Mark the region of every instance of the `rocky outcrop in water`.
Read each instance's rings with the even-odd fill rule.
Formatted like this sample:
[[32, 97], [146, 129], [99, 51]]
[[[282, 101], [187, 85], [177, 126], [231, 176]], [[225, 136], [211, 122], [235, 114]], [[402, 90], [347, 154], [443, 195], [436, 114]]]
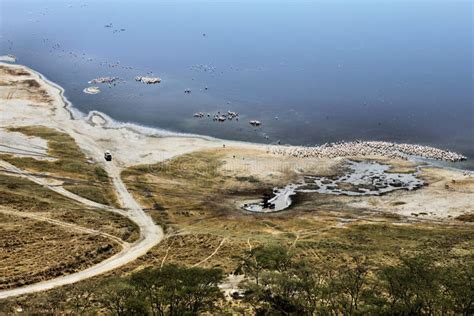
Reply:
[[249, 124], [253, 126], [260, 126], [261, 124], [261, 122], [257, 120], [253, 120], [249, 121]]
[[141, 82], [147, 84], [156, 84], [161, 82], [161, 78], [157, 77], [143, 76], [138, 76], [134, 78], [137, 82]]
[[90, 84], [104, 83], [111, 84], [119, 80], [119, 78], [117, 77], [100, 77], [95, 79], [89, 81], [89, 85]]
[[84, 89], [83, 92], [87, 94], [97, 94], [101, 92], [99, 87], [93, 86], [94, 87], [89, 87]]

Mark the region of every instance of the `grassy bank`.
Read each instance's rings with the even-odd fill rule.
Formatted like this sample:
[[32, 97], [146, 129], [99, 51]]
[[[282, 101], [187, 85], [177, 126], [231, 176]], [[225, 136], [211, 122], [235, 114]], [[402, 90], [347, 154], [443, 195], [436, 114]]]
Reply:
[[78, 203], [26, 179], [0, 174], [0, 194], [2, 198], [0, 201], [0, 207], [22, 212], [30, 212], [44, 216], [49, 218], [66, 222], [93, 229], [116, 236], [125, 241], [132, 241], [138, 239], [139, 232], [138, 227], [131, 221], [117, 214], [105, 210], [86, 208], [82, 205]]
[[28, 126], [30, 127], [9, 128], [8, 130], [14, 132], [19, 132], [29, 136], [39, 137], [48, 141], [48, 155], [55, 160], [41, 160], [29, 157], [18, 157], [6, 154], [0, 155], [0, 158], [24, 170], [65, 178], [64, 188], [78, 195], [96, 202], [109, 205], [117, 205], [117, 199], [111, 187], [111, 182], [103, 168], [99, 165], [88, 160], [71, 136], [57, 130], [41, 126]]

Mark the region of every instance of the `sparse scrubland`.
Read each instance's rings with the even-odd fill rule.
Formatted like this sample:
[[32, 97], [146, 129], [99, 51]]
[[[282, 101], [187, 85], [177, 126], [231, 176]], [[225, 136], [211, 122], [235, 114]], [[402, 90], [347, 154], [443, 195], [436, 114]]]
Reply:
[[26, 218], [19, 216], [0, 213], [0, 255], [1, 259], [0, 268], [0, 289], [12, 288], [37, 282], [67, 274], [83, 269], [107, 258], [119, 249], [116, 243], [98, 234], [93, 235], [71, 229], [67, 227], [63, 227], [44, 221]]
[[[295, 203], [288, 211], [271, 214], [252, 214], [239, 209], [238, 201], [257, 198], [270, 191], [278, 179], [266, 178], [251, 174], [242, 176], [230, 172], [225, 163], [233, 152], [210, 150], [184, 155], [161, 163], [128, 168], [122, 174], [123, 180], [136, 199], [144, 206], [157, 223], [166, 227], [167, 238], [146, 255], [119, 270], [91, 280], [41, 293], [3, 301], [3, 311], [9, 311], [18, 306], [33, 312], [107, 313], [116, 315], [141, 314], [183, 315], [183, 309], [190, 314], [324, 315], [335, 314], [355, 315], [370, 314], [469, 314], [472, 310], [472, 287], [474, 259], [474, 228], [459, 221], [442, 222], [424, 221], [388, 213], [352, 209], [334, 197], [304, 194], [295, 198]], [[231, 291], [231, 297], [224, 298], [217, 288], [228, 273], [245, 275], [246, 279]], [[190, 312], [187, 303], [193, 297], [199, 300]], [[192, 280], [202, 280], [203, 284], [186, 284]], [[287, 171], [284, 176], [290, 179], [295, 176]], [[193, 290], [199, 288], [199, 296]], [[205, 279], [196, 279], [199, 274]]]
[[[295, 205], [288, 211], [272, 214], [251, 214], [238, 209], [236, 201], [249, 198], [259, 198], [263, 193], [271, 191], [273, 183], [251, 177], [232, 176], [224, 171], [226, 152], [206, 151], [189, 154], [158, 164], [133, 167], [123, 172], [124, 181], [137, 199], [146, 207], [157, 223], [166, 226], [168, 236], [164, 242], [131, 266], [134, 270], [151, 266], [156, 268], [168, 263], [223, 269], [227, 273], [244, 273], [251, 277], [243, 286], [244, 298], [235, 300], [224, 308], [238, 313], [311, 315], [320, 314], [394, 314], [465, 313], [472, 310], [472, 302], [468, 300], [469, 285], [473, 278], [474, 250], [473, 227], [459, 222], [437, 222], [408, 219], [395, 214], [356, 210], [337, 202], [337, 198], [318, 195], [305, 195], [297, 197]], [[273, 263], [258, 263], [259, 260], [286, 260], [284, 270]], [[255, 273], [261, 273], [264, 279], [257, 284]], [[271, 258], [279, 253], [284, 253], [283, 259]], [[267, 247], [274, 244], [273, 251], [266, 251]]]
[[[396, 214], [355, 209], [344, 205], [344, 198], [317, 194], [302, 194], [296, 197], [294, 205], [287, 211], [270, 214], [258, 214], [246, 212], [238, 208], [237, 201], [258, 198], [265, 192], [271, 192], [274, 183], [251, 179], [243, 185], [241, 178], [229, 175], [224, 170], [224, 152], [207, 151], [185, 155], [163, 163], [130, 168], [122, 173], [125, 182], [134, 195], [148, 210], [156, 222], [165, 226], [169, 235], [164, 246], [158, 247], [160, 254], [168, 253], [167, 260], [171, 260], [183, 252], [189, 251], [194, 255], [187, 258], [178, 257], [176, 262], [194, 264], [205, 258], [225, 239], [217, 254], [205, 262], [206, 267], [219, 266], [230, 272], [235, 268], [231, 255], [259, 245], [274, 242], [291, 245], [296, 255], [311, 260], [331, 259], [337, 261], [344, 260], [355, 254], [366, 255], [381, 263], [390, 262], [397, 252], [429, 249], [438, 252], [473, 254], [471, 250], [474, 243], [472, 226], [456, 222], [443, 223], [404, 218]], [[167, 251], [169, 245], [181, 251]], [[203, 254], [198, 253], [201, 244]]]

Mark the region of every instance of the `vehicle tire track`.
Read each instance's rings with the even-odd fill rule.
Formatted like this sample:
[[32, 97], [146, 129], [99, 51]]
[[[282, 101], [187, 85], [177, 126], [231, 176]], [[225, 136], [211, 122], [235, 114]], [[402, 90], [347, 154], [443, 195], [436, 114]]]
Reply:
[[193, 267], [194, 267], [198, 266], [207, 261], [215, 255], [219, 250], [226, 240], [228, 238], [224, 237], [220, 243], [213, 252], [209, 256], [197, 263], [192, 266]]
[[69, 223], [53, 219], [43, 216], [35, 214], [25, 212], [9, 210], [0, 207], [0, 213], [8, 215], [14, 216], [31, 219], [39, 221], [47, 222], [54, 225], [62, 227], [67, 229], [71, 229], [79, 232], [94, 235], [99, 235], [111, 239], [116, 242], [124, 248], [128, 248], [130, 245], [129, 243], [124, 241], [118, 237], [107, 233], [85, 227], [71, 223]]

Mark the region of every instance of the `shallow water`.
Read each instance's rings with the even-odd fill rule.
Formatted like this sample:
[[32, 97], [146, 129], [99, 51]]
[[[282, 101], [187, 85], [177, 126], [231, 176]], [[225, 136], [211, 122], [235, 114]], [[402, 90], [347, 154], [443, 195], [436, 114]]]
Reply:
[[[360, 162], [348, 161], [349, 172], [342, 176], [335, 179], [324, 177], [315, 177], [309, 176], [305, 178], [305, 184], [297, 189], [297, 192], [315, 192], [323, 194], [358, 196], [373, 195], [378, 195], [400, 189], [413, 190], [419, 188], [423, 185], [423, 181], [417, 178], [415, 173], [388, 173], [390, 166], [381, 164], [374, 162]], [[317, 186], [317, 189], [305, 189], [304, 186]], [[344, 185], [350, 186], [350, 189], [345, 189]]]
[[274, 191], [274, 196], [266, 201], [268, 204], [267, 206], [264, 202], [254, 203], [249, 203], [244, 205], [243, 208], [244, 209], [251, 212], [266, 213], [275, 212], [283, 210], [289, 207], [292, 203], [291, 196], [295, 195], [298, 185], [294, 184], [290, 184], [282, 188], [276, 188]]
[[[64, 1], [2, 0], [0, 4], [0, 55], [11, 53], [18, 57], [18, 61], [39, 71], [66, 89], [66, 95], [78, 109], [86, 113], [92, 110], [98, 110], [117, 120], [182, 132], [202, 134], [231, 139], [310, 145], [342, 140], [364, 139], [427, 144], [460, 152], [470, 157], [474, 156], [473, 136], [471, 3], [467, 1], [276, 1], [136, 1], [132, 3], [121, 1]], [[219, 123], [206, 119], [193, 119], [194, 112], [214, 113], [228, 110], [240, 112], [241, 120]], [[101, 94], [91, 95], [83, 93], [90, 80], [102, 76], [116, 76], [124, 80], [114, 86], [100, 85]], [[141, 75], [159, 76], [164, 80], [158, 85], [146, 85], [135, 82], [134, 78]], [[253, 119], [262, 121], [262, 126], [256, 129], [247, 123]], [[474, 167], [471, 160], [461, 165], [466, 168]], [[182, 93], [186, 89], [192, 89], [190, 94]]]
[[242, 207], [247, 211], [265, 213], [281, 211], [289, 207], [292, 203], [291, 197], [299, 192], [302, 193], [314, 193], [336, 195], [361, 196], [379, 195], [398, 190], [413, 190], [422, 187], [424, 182], [416, 176], [418, 171], [414, 173], [393, 173], [389, 172], [390, 166], [373, 162], [363, 162], [347, 161], [347, 171], [339, 177], [332, 178], [313, 176], [305, 176], [302, 182], [295, 184], [290, 184], [282, 188], [276, 188], [274, 191], [274, 196], [267, 201], [256, 203], [247, 204]]

